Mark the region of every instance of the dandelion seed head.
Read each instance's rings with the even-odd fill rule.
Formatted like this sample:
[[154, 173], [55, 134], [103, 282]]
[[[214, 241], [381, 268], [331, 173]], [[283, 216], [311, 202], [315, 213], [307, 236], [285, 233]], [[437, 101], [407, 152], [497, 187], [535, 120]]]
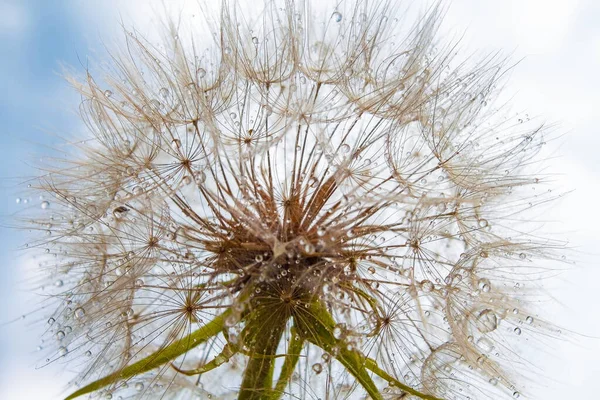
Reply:
[[[72, 153], [47, 169], [37, 189], [52, 195], [52, 206], [44, 200], [33, 224], [53, 234], [39, 243], [57, 256], [41, 268], [55, 283], [48, 291], [55, 310], [46, 329], [58, 341], [49, 360], [83, 360], [78, 385], [113, 375], [102, 393], [144, 398], [196, 395], [230, 398], [238, 391], [251, 399], [266, 392], [305, 398], [326, 394], [348, 398], [388, 394], [402, 396], [410, 388], [423, 396], [457, 399], [520, 397], [523, 369], [514, 370], [521, 338], [533, 338], [551, 325], [531, 315], [520, 284], [543, 271], [532, 264], [551, 257], [560, 244], [519, 229], [514, 218], [553, 196], [534, 197], [526, 190], [539, 183], [537, 154], [547, 139], [544, 127], [505, 119], [494, 102], [506, 61], [494, 55], [475, 62], [459, 61], [452, 46], [440, 44], [435, 35], [442, 10], [434, 7], [408, 31], [398, 33], [394, 3], [345, 2], [321, 15], [307, 6], [265, 1], [257, 17], [240, 16], [233, 5], [223, 4], [210, 49], [186, 44], [172, 22], [167, 23], [168, 36], [160, 48], [135, 34], [126, 35], [127, 52], [117, 53], [104, 79], [91, 74], [68, 78], [82, 96], [81, 112], [91, 139], [72, 144]], [[152, 355], [165, 359], [155, 368], [132, 375], [128, 372]], [[373, 378], [361, 378], [349, 360], [363, 357]], [[222, 317], [221, 325], [208, 339], [197, 334]], [[185, 373], [197, 369], [200, 379]]]

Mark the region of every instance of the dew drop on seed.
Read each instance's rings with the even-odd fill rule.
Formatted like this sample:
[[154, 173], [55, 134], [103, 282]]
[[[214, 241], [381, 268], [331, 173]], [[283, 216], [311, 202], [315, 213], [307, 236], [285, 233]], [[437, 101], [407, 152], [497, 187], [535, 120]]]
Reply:
[[520, 328], [519, 327], [515, 327], [517, 328], [514, 328], [514, 333], [517, 335], [521, 335], [522, 332]]
[[113, 94], [112, 91], [108, 90], [106, 90], [104, 91], [104, 95], [106, 98], [110, 98], [112, 95]]
[[347, 144], [343, 144], [340, 148], [340, 149], [343, 154], [347, 154], [349, 153], [351, 149], [349, 145]]
[[481, 278], [483, 279], [479, 279], [478, 283], [478, 287], [481, 291], [486, 293], [490, 291], [491, 288], [491, 284], [489, 280], [485, 278]]
[[48, 322], [49, 325], [53, 325], [55, 323], [55, 319], [53, 318], [49, 318], [47, 322]]
[[335, 339], [341, 339], [343, 335], [343, 330], [341, 325], [339, 324], [335, 326], [333, 331], [333, 335]]
[[88, 350], [88, 351], [85, 352], [85, 356], [87, 357], [91, 357], [92, 356], [92, 352]]
[[486, 309], [479, 313], [476, 321], [476, 325], [478, 330], [483, 333], [488, 333], [493, 331], [497, 328], [498, 324], [498, 320], [496, 315], [491, 309]]
[[41, 204], [41, 208], [44, 209], [48, 209], [50, 205], [51, 204], [47, 201], [42, 201]]
[[200, 68], [197, 69], [197, 76], [200, 78], [204, 78], [206, 75], [206, 70], [200, 67]]
[[68, 354], [68, 351], [66, 347], [62, 346], [60, 348], [59, 346], [58, 353], [60, 357], [64, 356]]
[[263, 256], [260, 254], [259, 254], [255, 256], [255, 261], [259, 263], [263, 261]]
[[168, 89], [164, 87], [160, 89], [159, 90], [159, 94], [163, 99], [167, 99], [170, 95], [170, 93]]
[[519, 256], [520, 259], [526, 259], [527, 257], [525, 253], [520, 253]]
[[140, 392], [141, 391], [144, 389], [144, 384], [140, 382], [137, 382], [134, 386], [136, 391]]
[[428, 280], [422, 280], [420, 286], [421, 284], [421, 290], [422, 288], [423, 292], [431, 292], [434, 288], [434, 286], [432, 282]]
[[55, 336], [57, 340], [61, 340], [65, 337], [65, 333], [62, 331], [58, 331]]
[[494, 346], [490, 340], [484, 337], [482, 337], [477, 340], [476, 344], [482, 351], [486, 352], [490, 352], [493, 350]]
[[526, 320], [527, 324], [530, 324], [530, 326], [533, 322], [533, 317], [529, 316], [527, 316]]
[[321, 373], [323, 369], [322, 364], [318, 363], [314, 363], [316, 364], [313, 364], [312, 369], [316, 374], [320, 374]]
[[75, 318], [80, 319], [84, 317], [85, 316], [85, 312], [83, 308], [80, 307], [75, 309], [74, 314]]
[[59, 279], [60, 280], [56, 280], [54, 284], [57, 287], [62, 287], [64, 283], [63, 281]]
[[375, 274], [376, 271], [374, 267], [373, 266], [369, 266], [368, 268], [368, 272], [371, 274]]
[[516, 390], [513, 394], [513, 398], [518, 398], [520, 397], [520, 393], [517, 391]]
[[21, 198], [17, 197], [15, 201], [16, 201], [16, 204], [20, 204], [21, 202]]
[[342, 18], [342, 14], [340, 12], [336, 11], [334, 13], [333, 11], [332, 17], [335, 22], [341, 22]]
[[181, 182], [183, 186], [187, 186], [187, 185], [191, 184], [192, 180], [189, 176], [184, 176], [181, 181]]
[[206, 177], [203, 171], [198, 171], [194, 173], [194, 178], [196, 183], [200, 184], [204, 182], [206, 178]]
[[252, 37], [252, 41], [254, 45], [258, 45], [259, 41], [257, 37]]
[[178, 149], [181, 145], [181, 141], [178, 139], [173, 139], [171, 143], [171, 147], [174, 149]]

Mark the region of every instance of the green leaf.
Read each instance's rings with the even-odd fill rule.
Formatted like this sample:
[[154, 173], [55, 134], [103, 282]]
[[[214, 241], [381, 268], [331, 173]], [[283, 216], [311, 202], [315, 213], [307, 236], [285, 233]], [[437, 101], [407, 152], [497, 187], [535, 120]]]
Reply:
[[196, 375], [200, 375], [204, 373], [212, 370], [220, 366], [229, 360], [233, 355], [237, 354], [237, 348], [233, 347], [229, 344], [226, 344], [220, 354], [215, 357], [214, 359], [207, 363], [196, 369], [190, 370], [183, 370], [177, 367], [172, 363], [171, 366], [178, 372], [189, 376]]
[[190, 334], [155, 352], [147, 357], [116, 372], [89, 384], [69, 395], [65, 400], [69, 400], [93, 392], [120, 380], [124, 380], [151, 370], [165, 364], [170, 361], [187, 352], [191, 349], [205, 342], [212, 337], [220, 333], [224, 326], [225, 319], [233, 312], [229, 309], [202, 327]]

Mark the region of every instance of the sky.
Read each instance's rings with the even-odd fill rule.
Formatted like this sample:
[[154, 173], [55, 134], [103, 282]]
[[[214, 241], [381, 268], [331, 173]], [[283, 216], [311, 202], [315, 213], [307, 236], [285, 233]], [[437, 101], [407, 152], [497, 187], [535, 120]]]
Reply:
[[[576, 252], [571, 257], [577, 264], [548, 285], [556, 300], [548, 304], [548, 310], [567, 331], [575, 332], [552, 349], [544, 374], [553, 378], [547, 387], [540, 388], [539, 398], [549, 399], [594, 398], [600, 369], [600, 340], [585, 336], [600, 337], [597, 289], [600, 273], [596, 260], [600, 254], [597, 243], [600, 233], [600, 215], [597, 204], [600, 197], [600, 163], [598, 159], [600, 136], [598, 129], [600, 98], [600, 4], [595, 0], [452, 0], [446, 14], [445, 29], [464, 35], [461, 44], [463, 48], [487, 51], [503, 50], [519, 63], [512, 72], [507, 90], [515, 109], [538, 116], [555, 125], [554, 131], [562, 135], [552, 144], [556, 150], [552, 166], [555, 189], [569, 194], [559, 200], [550, 215]], [[19, 248], [27, 239], [27, 233], [6, 227], [17, 216], [26, 218], [28, 209], [39, 206], [41, 199], [25, 197], [17, 204], [20, 191], [29, 176], [35, 175], [35, 162], [49, 153], [48, 147], [60, 145], [60, 135], [75, 136], [84, 128], [76, 115], [79, 98], [60, 75], [61, 65], [69, 65], [82, 72], [88, 60], [102, 54], [104, 45], [118, 39], [120, 21], [150, 36], [155, 35], [153, 9], [161, 10], [160, 1], [122, 0], [92, 1], [60, 0], [0, 0], [0, 194], [0, 399], [59, 399], [69, 378], [59, 365], [38, 369], [40, 357], [36, 351], [42, 331], [31, 312], [39, 299], [28, 294], [28, 266], [34, 264]], [[178, 0], [176, 8], [185, 16], [193, 11], [193, 1]]]

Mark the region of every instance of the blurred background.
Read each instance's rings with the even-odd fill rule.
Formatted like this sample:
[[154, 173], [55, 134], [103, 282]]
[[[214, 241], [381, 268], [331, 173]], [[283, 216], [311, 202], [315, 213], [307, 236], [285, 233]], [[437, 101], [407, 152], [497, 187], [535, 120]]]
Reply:
[[[600, 324], [599, 299], [600, 269], [596, 260], [600, 254], [600, 216], [598, 204], [600, 200], [600, 112], [600, 3], [596, 0], [452, 0], [449, 5], [442, 31], [461, 37], [464, 51], [475, 50], [486, 52], [502, 50], [517, 62], [506, 91], [516, 109], [542, 118], [555, 125], [554, 132], [562, 136], [552, 143], [556, 158], [551, 162], [556, 192], [570, 192], [557, 201], [548, 220], [561, 221], [557, 226], [577, 254], [568, 256], [577, 264], [545, 286], [556, 300], [547, 304], [547, 312], [564, 328], [565, 336], [545, 356], [544, 369], [540, 371], [542, 385], [533, 392], [536, 399], [597, 399], [597, 378], [600, 374]], [[121, 37], [120, 24], [135, 28], [146, 36], [157, 37], [157, 16], [163, 13], [162, 1], [110, 0], [87, 2], [72, 0], [0, 0], [0, 399], [58, 399], [65, 396], [65, 387], [72, 373], [60, 363], [39, 369], [43, 361], [38, 349], [44, 326], [32, 312], [43, 297], [31, 295], [31, 270], [37, 264], [20, 249], [27, 240], [27, 233], [8, 228], [15, 216], [26, 217], [28, 208], [40, 207], [41, 199], [22, 196], [28, 178], [37, 174], [34, 165], [67, 138], [76, 137], [84, 128], [76, 113], [80, 98], [61, 77], [61, 65], [69, 65], [82, 72], [91, 60], [106, 59], [106, 48]], [[198, 13], [195, 1], [178, 1], [167, 2], [171, 11], [185, 19]]]

